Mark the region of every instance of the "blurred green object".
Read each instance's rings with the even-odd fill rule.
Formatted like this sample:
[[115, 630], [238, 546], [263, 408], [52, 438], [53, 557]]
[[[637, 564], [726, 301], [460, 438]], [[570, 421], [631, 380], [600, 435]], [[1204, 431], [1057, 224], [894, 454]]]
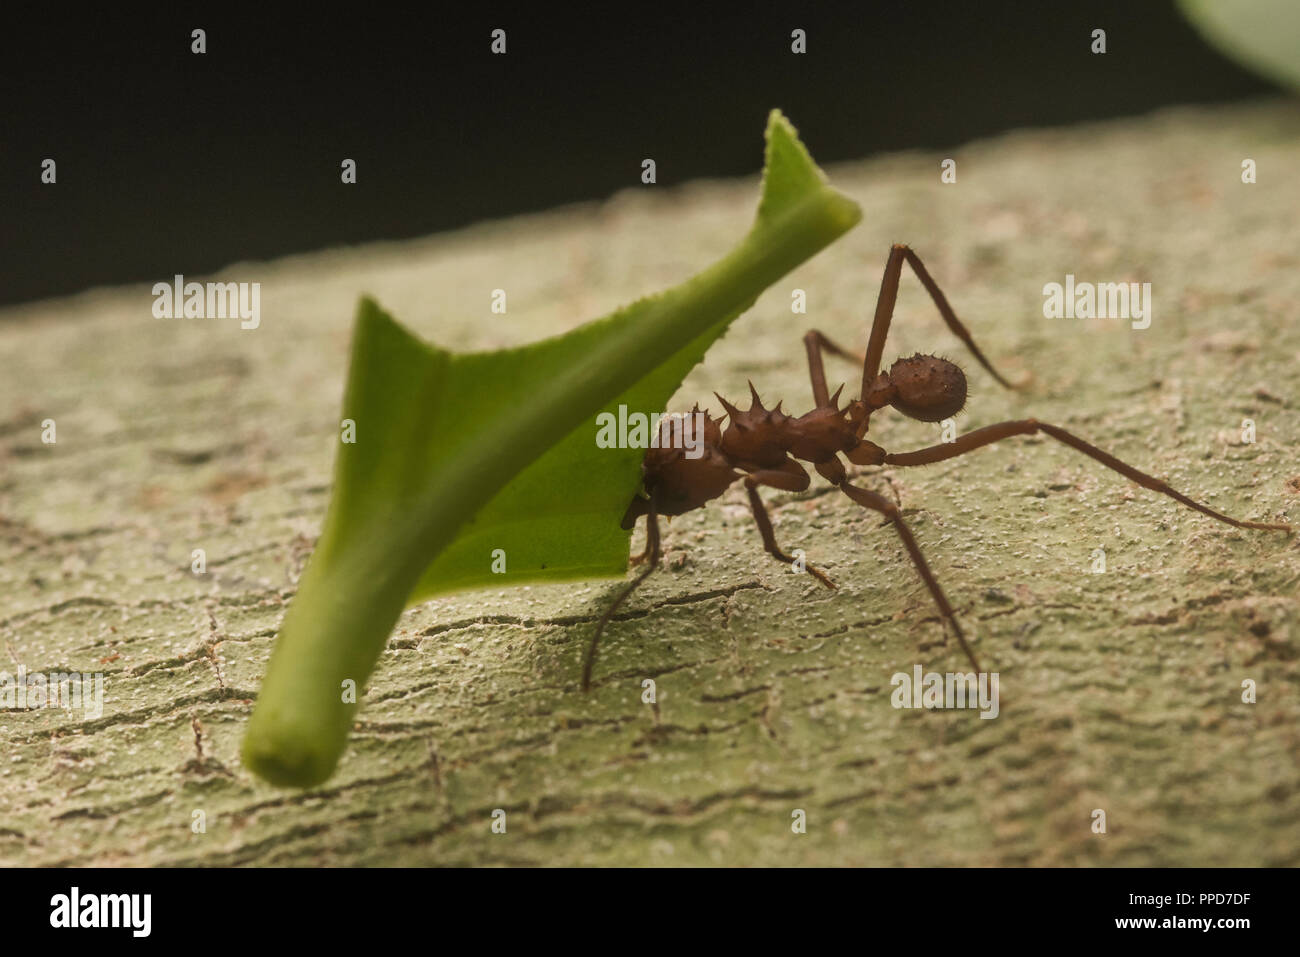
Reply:
[[1177, 0], [1184, 15], [1204, 38], [1223, 53], [1255, 72], [1300, 93], [1300, 3], [1295, 0]]

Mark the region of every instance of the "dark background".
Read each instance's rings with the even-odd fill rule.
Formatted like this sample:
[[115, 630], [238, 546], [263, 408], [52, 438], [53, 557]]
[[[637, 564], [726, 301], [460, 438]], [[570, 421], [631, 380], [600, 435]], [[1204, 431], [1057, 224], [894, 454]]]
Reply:
[[[942, 148], [1002, 130], [1142, 113], [1162, 105], [1244, 98], [1272, 89], [1208, 48], [1167, 2], [990, 2], [848, 3], [806, 13], [800, 6], [771, 4], [744, 14], [650, 4], [603, 5], [590, 13], [539, 6], [465, 13], [431, 3], [417, 10], [311, 4], [255, 16], [169, 10], [145, 14], [119, 5], [71, 15], [65, 9], [1, 23], [0, 304], [74, 292], [90, 286], [209, 272], [231, 263], [348, 243], [415, 236], [480, 220], [604, 196], [639, 183], [641, 159], [655, 158], [660, 187], [697, 177], [753, 174], [760, 164], [760, 134], [769, 108], [783, 107], [821, 163], [906, 147]], [[358, 185], [340, 184], [340, 163], [346, 157], [358, 161]], [[507, 29], [508, 54], [490, 55], [490, 30]], [[790, 54], [790, 30], [808, 31], [808, 54]], [[40, 162], [57, 160], [58, 185], [40, 185]], [[1108, 53], [1090, 54], [1091, 30], [1106, 29]], [[190, 30], [207, 30], [207, 54], [192, 55]]]

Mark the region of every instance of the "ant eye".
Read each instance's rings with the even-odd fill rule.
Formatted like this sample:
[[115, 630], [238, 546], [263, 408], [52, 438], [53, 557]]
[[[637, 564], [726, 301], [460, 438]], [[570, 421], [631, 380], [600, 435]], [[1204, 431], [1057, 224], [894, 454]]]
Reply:
[[900, 358], [890, 367], [889, 378], [895, 390], [895, 396], [891, 404], [895, 409], [911, 418], [927, 422], [938, 422], [956, 415], [964, 406], [967, 395], [967, 383], [964, 374], [957, 365], [945, 359], [917, 354], [909, 358]]

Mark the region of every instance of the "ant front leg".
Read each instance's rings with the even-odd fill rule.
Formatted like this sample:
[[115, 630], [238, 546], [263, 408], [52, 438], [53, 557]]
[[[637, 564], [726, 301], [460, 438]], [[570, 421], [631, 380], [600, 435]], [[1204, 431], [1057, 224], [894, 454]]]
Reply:
[[1016, 388], [994, 369], [977, 345], [964, 325], [958, 318], [946, 298], [913, 250], [905, 244], [894, 244], [891, 249], [882, 280], [864, 365], [861, 396], [865, 397], [879, 373], [885, 342], [888, 335], [896, 303], [903, 262], [907, 262], [927, 291], [947, 326], [967, 347], [982, 366], [1004, 387], [1012, 389]]
[[[804, 491], [811, 482], [806, 471], [794, 460], [788, 459], [782, 468], [760, 470], [746, 475], [744, 481], [752, 513], [761, 535], [765, 549], [775, 559], [783, 563], [794, 565], [795, 559], [783, 551], [776, 541], [773, 528], [764, 504], [757, 490], [760, 485], [791, 491]], [[804, 568], [828, 588], [835, 588], [833, 581], [821, 571], [810, 564], [805, 563]]]
[[1108, 453], [1061, 428], [1032, 419], [1003, 422], [972, 431], [951, 442], [910, 452], [885, 454], [884, 463], [903, 466], [926, 465], [946, 460], [1013, 436], [1034, 434], [1040, 431], [1077, 450], [1144, 487], [1170, 497], [1186, 506], [1234, 527], [1293, 532], [1294, 528], [1288, 524], [1245, 521], [1232, 518], [1197, 502], [1175, 490], [1163, 481], [1132, 467]]
[[659, 565], [661, 557], [661, 542], [655, 496], [652, 492], [647, 518], [647, 541], [646, 550], [641, 557], [649, 556], [649, 564], [621, 592], [601, 616], [584, 658], [581, 687], [584, 692], [589, 690], [592, 673], [597, 655], [599, 641], [606, 627], [617, 610]]
[[638, 554], [630, 556], [629, 561], [630, 566], [634, 568], [651, 559], [654, 548], [654, 543], [652, 543], [649, 524], [647, 526], [647, 540], [642, 552]]
[[909, 527], [903, 520], [900, 509], [896, 505], [877, 493], [851, 485], [846, 481], [841, 481], [838, 486], [848, 497], [861, 506], [881, 513], [894, 527], [910, 557], [914, 566], [929, 591], [945, 622], [953, 629], [963, 650], [978, 674], [982, 669], [956, 618], [955, 613], [924, 557]]

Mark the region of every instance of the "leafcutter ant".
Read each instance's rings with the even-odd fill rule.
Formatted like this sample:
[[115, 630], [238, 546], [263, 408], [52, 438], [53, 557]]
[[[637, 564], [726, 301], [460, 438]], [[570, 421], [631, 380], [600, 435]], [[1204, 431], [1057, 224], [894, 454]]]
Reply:
[[[915, 420], [936, 423], [960, 413], [967, 399], [966, 376], [955, 363], [929, 354], [897, 359], [885, 373], [879, 370], [894, 310], [903, 264], [908, 264], [929, 294], [946, 324], [984, 368], [1005, 388], [1015, 388], [990, 365], [916, 254], [906, 244], [893, 245], [886, 264], [865, 358], [843, 349], [815, 329], [804, 336], [815, 407], [798, 418], [763, 405], [751, 382], [751, 406], [743, 411], [719, 395], [727, 424], [704, 413], [685, 417], [686, 428], [703, 430], [688, 445], [703, 444], [703, 455], [688, 458], [679, 444], [664, 442], [648, 450], [643, 462], [643, 493], [632, 500], [622, 523], [629, 530], [643, 514], [648, 521], [645, 552], [632, 558], [632, 564], [647, 566], [622, 590], [600, 618], [583, 661], [582, 688], [588, 690], [601, 636], [617, 609], [661, 562], [660, 516], [677, 516], [704, 506], [742, 479], [766, 552], [787, 565], [796, 561], [778, 545], [759, 491], [760, 486], [798, 493], [809, 488], [810, 476], [800, 461], [806, 462], [859, 506], [881, 513], [894, 528], [939, 611], [977, 673], [983, 671], [945, 595], [897, 506], [879, 493], [851, 484], [840, 454], [856, 465], [920, 466], [947, 460], [1011, 437], [1042, 433], [1071, 447], [1142, 486], [1165, 495], [1216, 520], [1240, 528], [1293, 531], [1289, 524], [1236, 520], [1199, 503], [1066, 430], [1031, 418], [1002, 422], [971, 431], [950, 442], [895, 454], [864, 438], [872, 414], [888, 406]], [[823, 352], [863, 363], [860, 395], [841, 408], [839, 390], [830, 396], [823, 366]], [[822, 570], [807, 564], [806, 570], [828, 588], [836, 587]]]

